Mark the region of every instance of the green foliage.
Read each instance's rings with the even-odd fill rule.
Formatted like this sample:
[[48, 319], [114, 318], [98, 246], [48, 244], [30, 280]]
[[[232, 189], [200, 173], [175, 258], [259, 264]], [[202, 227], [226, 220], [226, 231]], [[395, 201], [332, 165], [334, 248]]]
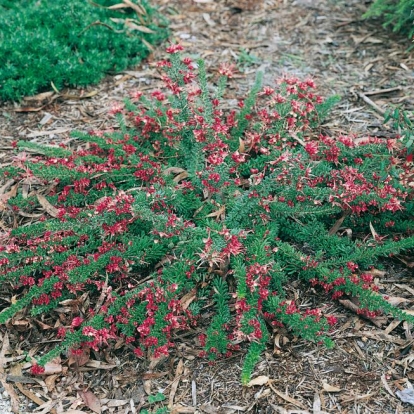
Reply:
[[103, 0], [95, 2], [80, 0], [67, 1], [61, 0], [45, 0], [11, 1], [0, 0], [0, 100], [19, 100], [25, 96], [52, 89], [51, 82], [58, 90], [65, 87], [84, 86], [97, 83], [108, 73], [115, 73], [137, 64], [148, 55], [151, 44], [157, 44], [166, 38], [165, 21], [147, 1], [135, 1], [136, 9], [126, 8], [111, 11], [108, 7], [120, 2], [113, 0]]
[[[284, 77], [274, 87], [262, 86], [260, 73], [250, 93], [239, 104], [239, 111], [225, 111], [221, 101], [227, 75], [231, 75], [230, 66], [222, 66], [216, 92], [211, 90], [203, 62], [198, 62], [198, 72], [189, 58], [181, 58], [179, 44], [167, 48], [172, 58], [159, 64], [164, 72], [165, 91], [153, 91], [149, 99], [139, 92], [132, 93], [130, 99], [110, 110], [118, 126], [111, 131], [73, 132], [77, 150], [65, 147], [45, 147], [25, 142], [18, 143], [18, 151], [30, 150], [31, 157], [21, 152], [0, 171], [4, 182], [17, 186], [10, 193], [2, 222], [12, 227], [16, 213], [26, 218], [43, 211], [40, 221], [15, 228], [0, 247], [0, 281], [17, 300], [3, 304], [0, 319], [2, 325], [20, 311], [42, 316], [50, 326], [61, 326], [54, 334], [62, 341], [33, 364], [32, 373], [41, 373], [43, 364], [67, 350], [77, 353], [83, 346], [98, 351], [122, 339], [140, 357], [160, 358], [174, 348], [174, 333], [200, 326], [205, 330], [199, 335], [200, 355], [212, 361], [241, 350], [240, 342], [248, 342], [241, 378], [246, 385], [273, 329], [283, 326], [304, 339], [333, 347], [329, 329], [337, 323], [335, 316], [291, 298], [287, 286], [298, 279], [328, 293], [333, 300], [343, 297], [359, 298], [358, 313], [370, 317], [384, 313], [412, 323], [414, 318], [389, 303], [376, 287], [370, 269], [382, 258], [414, 249], [412, 218], [414, 199], [400, 177], [412, 173], [404, 149], [378, 138], [329, 137], [320, 134], [321, 122], [336, 99], [324, 99], [316, 94], [313, 80]], [[85, 316], [77, 306], [70, 313], [61, 311], [62, 303], [82, 302], [86, 294], [90, 309]], [[340, 227], [351, 230], [352, 238], [346, 236]]]
[[153, 403], [164, 401], [166, 399], [165, 395], [159, 392], [157, 394], [153, 395], [149, 395], [148, 398], [148, 402], [151, 404], [155, 404]]
[[407, 35], [411, 39], [414, 34], [414, 4], [412, 0], [375, 0], [363, 18], [379, 17], [382, 19], [384, 27], [391, 26], [394, 32], [400, 32]]
[[407, 111], [402, 110], [398, 108], [394, 108], [386, 111], [384, 118], [384, 124], [385, 124], [391, 121], [391, 125], [393, 129], [397, 131], [400, 135], [402, 139], [403, 144], [407, 149], [409, 155], [413, 152], [414, 142], [414, 126], [412, 118], [413, 114]]

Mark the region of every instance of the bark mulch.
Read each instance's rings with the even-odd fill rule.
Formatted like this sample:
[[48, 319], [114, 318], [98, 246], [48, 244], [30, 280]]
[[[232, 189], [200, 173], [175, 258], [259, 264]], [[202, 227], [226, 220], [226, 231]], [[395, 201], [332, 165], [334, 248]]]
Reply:
[[[303, 309], [317, 305], [340, 319], [339, 328], [332, 334], [337, 346], [331, 350], [305, 342], [282, 330], [277, 331], [254, 372], [255, 385], [243, 388], [239, 382], [244, 352], [211, 365], [198, 357], [197, 331], [177, 336], [174, 356], [156, 363], [138, 360], [123, 349], [81, 356], [78, 360], [68, 359], [54, 361], [41, 379], [30, 377], [26, 371], [30, 364], [23, 361], [25, 352], [31, 355], [51, 348], [54, 344], [46, 320], [36, 320], [24, 314], [13, 320], [1, 334], [2, 342], [0, 380], [11, 398], [12, 405], [18, 412], [57, 413], [133, 413], [169, 406], [171, 413], [407, 413], [414, 412], [414, 393], [409, 389], [414, 378], [414, 358], [412, 326], [384, 317], [366, 321], [352, 312], [352, 303], [334, 303], [301, 283], [293, 283], [288, 289]], [[203, 57], [213, 73], [223, 61], [235, 62], [239, 72], [233, 79], [226, 97], [232, 107], [252, 84], [258, 70], [264, 72], [264, 83], [270, 84], [283, 73], [314, 77], [323, 96], [338, 94], [343, 98], [323, 127], [326, 134], [374, 135], [387, 138], [395, 136], [395, 132], [382, 123], [384, 110], [394, 104], [406, 110], [414, 110], [414, 55], [408, 51], [409, 41], [381, 28], [380, 23], [360, 19], [370, 2], [322, 0], [227, 0], [153, 0], [171, 20], [172, 40], [181, 42], [193, 58]], [[98, 85], [81, 90], [51, 91], [25, 100], [20, 104], [3, 104], [0, 109], [0, 164], [8, 161], [13, 140], [27, 140], [48, 144], [70, 142], [69, 131], [110, 128], [115, 120], [106, 116], [113, 103], [122, 100], [132, 90], [152, 90], [162, 84], [154, 63], [165, 56], [161, 46], [143, 65], [106, 79]], [[414, 296], [413, 259], [402, 257], [377, 265], [385, 270], [374, 273], [380, 289], [406, 310], [413, 309]], [[164, 401], [155, 402], [162, 394], [166, 397]]]

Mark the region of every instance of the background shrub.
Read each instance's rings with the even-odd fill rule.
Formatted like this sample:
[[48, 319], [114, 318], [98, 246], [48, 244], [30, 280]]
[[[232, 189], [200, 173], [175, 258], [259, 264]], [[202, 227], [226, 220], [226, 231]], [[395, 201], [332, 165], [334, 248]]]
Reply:
[[384, 27], [391, 26], [394, 32], [400, 32], [406, 34], [411, 38], [414, 34], [414, 2], [411, 0], [375, 0], [364, 17], [373, 17], [377, 16], [382, 18]]
[[51, 88], [51, 81], [59, 89], [66, 86], [84, 86], [99, 82], [107, 73], [120, 71], [129, 66], [139, 63], [149, 52], [149, 45], [161, 42], [167, 35], [164, 19], [145, 1], [133, 3], [134, 8], [128, 7], [116, 10], [106, 8], [120, 1], [101, 0], [90, 2], [83, 0], [46, 0], [12, 1], [0, 0], [0, 100], [18, 100], [26, 96]]

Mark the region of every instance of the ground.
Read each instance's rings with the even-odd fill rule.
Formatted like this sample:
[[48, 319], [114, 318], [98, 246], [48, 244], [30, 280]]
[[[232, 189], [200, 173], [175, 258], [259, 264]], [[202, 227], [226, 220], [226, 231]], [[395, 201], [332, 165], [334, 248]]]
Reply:
[[[222, 360], [213, 365], [197, 357], [197, 334], [203, 330], [202, 322], [198, 331], [176, 336], [176, 350], [173, 356], [155, 365], [137, 359], [124, 348], [110, 353], [91, 354], [87, 363], [70, 360], [57, 361], [41, 379], [32, 379], [25, 370], [30, 364], [12, 365], [24, 350], [39, 353], [53, 346], [48, 330], [52, 328], [40, 320], [29, 319], [24, 315], [1, 330], [2, 344], [0, 378], [18, 412], [30, 412], [38, 406], [41, 413], [138, 413], [142, 410], [169, 405], [172, 413], [414, 413], [414, 395], [410, 403], [402, 402], [401, 393], [414, 379], [411, 363], [414, 359], [412, 334], [409, 325], [383, 317], [371, 322], [352, 313], [350, 304], [334, 302], [307, 286], [298, 283], [290, 287], [290, 293], [304, 308], [317, 303], [339, 319], [338, 329], [331, 334], [337, 345], [331, 350], [301, 340], [284, 331], [276, 331], [253, 375], [259, 385], [242, 388], [239, 377], [244, 352], [230, 359]], [[226, 96], [229, 106], [233, 106], [253, 82], [257, 71], [264, 72], [265, 83], [270, 84], [284, 73], [314, 77], [322, 95], [339, 94], [343, 98], [323, 127], [326, 134], [395, 136], [395, 132], [383, 125], [381, 110], [397, 104], [408, 110], [413, 110], [414, 56], [408, 50], [410, 41], [383, 29], [378, 22], [360, 19], [370, 3], [365, 1], [304, 0], [288, 1], [220, 0], [153, 0], [171, 20], [172, 41], [180, 41], [192, 57], [203, 57], [214, 72], [222, 61], [235, 62], [239, 70]], [[20, 139], [44, 143], [69, 142], [69, 131], [100, 129], [112, 126], [115, 121], [106, 114], [114, 102], [121, 101], [131, 90], [154, 90], [160, 83], [154, 63], [165, 56], [162, 47], [153, 52], [146, 63], [84, 90], [67, 90], [58, 95], [53, 91], [18, 104], [2, 104], [0, 123], [0, 163], [7, 162], [12, 141]], [[382, 292], [394, 297], [405, 309], [412, 309], [414, 291], [412, 259], [402, 258], [380, 263], [376, 278]], [[167, 400], [149, 405], [147, 395], [165, 394]], [[377, 93], [382, 88], [390, 92]]]

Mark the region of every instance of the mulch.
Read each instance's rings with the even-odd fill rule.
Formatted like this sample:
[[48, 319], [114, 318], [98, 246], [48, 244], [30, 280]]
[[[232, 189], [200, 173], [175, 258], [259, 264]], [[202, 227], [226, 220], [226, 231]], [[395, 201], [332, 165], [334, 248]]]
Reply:
[[[175, 353], [170, 358], [154, 362], [138, 360], [124, 349], [85, 355], [81, 360], [61, 359], [48, 366], [47, 375], [33, 379], [26, 371], [30, 364], [24, 362], [26, 354], [40, 353], [54, 346], [47, 318], [36, 320], [23, 313], [1, 330], [2, 342], [0, 380], [19, 412], [58, 413], [138, 413], [143, 410], [169, 406], [172, 413], [407, 413], [414, 412], [414, 393], [409, 390], [414, 379], [414, 357], [412, 328], [405, 323], [384, 317], [373, 320], [364, 319], [352, 312], [352, 304], [334, 302], [298, 281], [289, 286], [289, 292], [303, 310], [317, 305], [339, 319], [338, 329], [331, 334], [337, 345], [331, 350], [304, 341], [283, 330], [276, 330], [253, 375], [256, 385], [242, 387], [239, 379], [245, 350], [228, 359], [220, 360], [213, 365], [198, 357], [197, 334], [206, 327], [202, 320], [197, 331], [177, 336]], [[324, 134], [393, 137], [396, 132], [383, 123], [383, 112], [393, 104], [412, 111], [414, 106], [414, 54], [408, 51], [409, 41], [384, 29], [375, 21], [364, 22], [361, 17], [370, 2], [319, 0], [220, 0], [152, 0], [171, 21], [172, 41], [179, 41], [192, 58], [205, 58], [207, 68], [214, 73], [223, 61], [234, 62], [239, 70], [225, 96], [230, 108], [250, 88], [258, 71], [264, 72], [264, 83], [269, 85], [285, 73], [314, 78], [323, 97], [338, 93], [342, 98], [323, 127]], [[13, 141], [27, 140], [44, 144], [71, 143], [70, 131], [106, 129], [114, 125], [114, 119], [106, 115], [113, 104], [123, 100], [131, 90], [150, 91], [162, 85], [154, 63], [164, 58], [164, 49], [160, 46], [142, 65], [106, 79], [98, 85], [76, 90], [52, 91], [26, 99], [20, 104], [4, 103], [0, 109], [0, 163], [6, 163], [10, 157]], [[414, 299], [413, 258], [401, 257], [379, 263], [375, 278], [380, 289], [404, 309], [412, 310]], [[148, 395], [156, 399], [160, 392], [166, 397], [164, 401], [149, 404]]]

